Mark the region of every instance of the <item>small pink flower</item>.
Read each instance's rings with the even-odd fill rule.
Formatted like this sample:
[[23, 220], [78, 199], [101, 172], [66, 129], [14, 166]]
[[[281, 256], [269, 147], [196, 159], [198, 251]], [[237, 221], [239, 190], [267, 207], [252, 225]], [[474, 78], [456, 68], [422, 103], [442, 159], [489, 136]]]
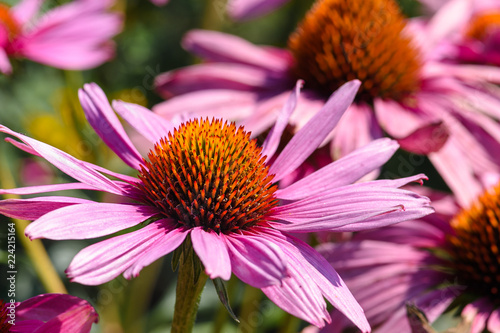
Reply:
[[[394, 1], [322, 0], [316, 2], [297, 29], [289, 38], [288, 49], [265, 46], [256, 46], [238, 37], [215, 31], [194, 30], [185, 35], [183, 47], [207, 62], [171, 71], [157, 76], [156, 83], [158, 92], [168, 100], [155, 106], [153, 110], [158, 114], [167, 118], [186, 112], [194, 112], [199, 115], [222, 117], [236, 121], [255, 133], [261, 133], [273, 124], [280, 108], [297, 79], [305, 79], [305, 88], [291, 121], [297, 128], [302, 127], [323, 104], [332, 91], [349, 80], [359, 78], [363, 83], [355, 100], [330, 136], [332, 154], [335, 159], [349, 153], [386, 133], [397, 140], [402, 148], [413, 153], [427, 155], [450, 187], [458, 191], [461, 180], [482, 178], [486, 172], [500, 172], [500, 124], [500, 91], [493, 83], [500, 83], [500, 70], [491, 66], [474, 66], [446, 63], [439, 57], [442, 51], [441, 34], [447, 20], [456, 14], [441, 13], [441, 24], [428, 25], [420, 18], [405, 20]], [[478, 195], [480, 186], [469, 189], [471, 197]]]
[[13, 71], [8, 57], [19, 58], [26, 58], [47, 65], [63, 69], [78, 70], [93, 68], [110, 59], [114, 54], [114, 45], [110, 39], [121, 31], [122, 21], [120, 15], [106, 11], [112, 4], [113, 0], [77, 0], [57, 7], [37, 17], [43, 0], [23, 0], [12, 8], [0, 3], [0, 71], [5, 74], [9, 74]]
[[39, 333], [46, 332], [57, 333], [89, 333], [91, 329], [92, 324], [98, 322], [98, 316], [93, 307], [87, 302], [77, 297], [65, 294], [43, 294], [31, 298], [22, 302], [12, 303], [4, 303], [0, 300], [0, 332]]
[[[72, 261], [66, 273], [73, 281], [89, 285], [102, 284], [122, 274], [127, 278], [137, 276], [142, 268], [176, 249], [188, 236], [209, 277], [228, 280], [233, 272], [243, 282], [260, 289], [274, 302], [286, 311], [319, 327], [330, 321], [324, 297], [349, 318], [364, 332], [369, 331], [363, 312], [332, 267], [307, 244], [292, 236], [287, 232], [351, 231], [375, 228], [426, 215], [432, 212], [428, 199], [398, 188], [410, 182], [422, 180], [424, 174], [401, 179], [350, 184], [386, 162], [398, 147], [397, 143], [388, 139], [380, 139], [280, 190], [274, 185], [301, 165], [329, 134], [352, 101], [360, 85], [359, 81], [352, 81], [339, 88], [320, 111], [292, 138], [277, 157], [273, 158], [289, 118], [296, 105], [300, 87], [298, 83], [261, 148], [243, 128], [217, 120], [192, 120], [177, 127], [141, 106], [117, 101], [113, 102], [114, 112], [101, 89], [96, 84], [87, 84], [79, 93], [81, 103], [90, 124], [101, 138], [121, 159], [138, 173], [138, 178], [123, 175], [77, 159], [48, 145], [1, 126], [0, 131], [22, 140], [6, 139], [22, 150], [42, 157], [78, 181], [74, 183], [1, 190], [0, 193], [32, 194], [71, 189], [89, 189], [111, 193], [130, 199], [136, 203], [103, 203], [65, 196], [48, 196], [0, 201], [0, 213], [11, 217], [35, 221], [26, 228], [25, 233], [29, 238], [68, 239], [85, 239], [102, 237], [143, 224], [138, 230], [112, 237], [83, 249]], [[116, 116], [115, 111], [153, 145], [146, 160], [137, 151]]]
[[[500, 185], [497, 184], [463, 209], [452, 195], [422, 188], [414, 190], [430, 197], [437, 213], [415, 220], [372, 231], [364, 231], [355, 235], [352, 240], [339, 244], [322, 244], [316, 249], [333, 264], [365, 311], [370, 324], [375, 332], [388, 333], [411, 332], [404, 304], [414, 304], [425, 313], [431, 323], [447, 310], [450, 304], [454, 304], [471, 327], [467, 332], [476, 333], [486, 331], [492, 333], [500, 333], [500, 254], [500, 234], [498, 222], [500, 218]], [[351, 324], [339, 313], [335, 311], [332, 315], [332, 324], [320, 331], [329, 333], [340, 332]]]

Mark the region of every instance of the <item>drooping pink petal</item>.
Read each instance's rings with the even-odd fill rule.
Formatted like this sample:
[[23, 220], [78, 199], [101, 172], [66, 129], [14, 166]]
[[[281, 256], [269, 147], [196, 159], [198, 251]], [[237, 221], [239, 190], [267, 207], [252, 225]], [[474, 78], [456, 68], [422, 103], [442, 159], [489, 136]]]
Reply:
[[122, 194], [122, 190], [110, 180], [105, 177], [96, 171], [88, 167], [81, 161], [62, 151], [51, 146], [18, 133], [17, 133], [2, 125], [0, 125], [0, 131], [9, 134], [18, 138], [27, 144], [41, 156], [63, 172], [77, 180], [101, 190], [117, 194]]
[[482, 191], [481, 185], [475, 177], [471, 166], [467, 163], [457, 163], [453, 161], [463, 161], [465, 157], [457, 146], [454, 138], [450, 138], [443, 148], [439, 151], [429, 155], [429, 158], [453, 192], [457, 200], [462, 207], [468, 207]]
[[47, 197], [42, 197], [27, 199], [9, 199], [0, 201], [0, 213], [11, 218], [27, 220], [35, 220], [47, 213], [66, 206], [85, 203], [91, 203], [92, 201], [84, 199], [68, 197], [46, 196]]
[[151, 206], [105, 203], [86, 203], [83, 204], [67, 206], [50, 212], [44, 215], [40, 218], [32, 223], [25, 229], [25, 233], [30, 239], [43, 238], [58, 240], [67, 239], [82, 239], [95, 238], [110, 234], [136, 225], [159, 213], [158, 208]]
[[165, 228], [171, 230], [163, 237], [153, 244], [144, 252], [142, 256], [137, 257], [132, 265], [128, 269], [124, 271], [123, 276], [128, 279], [138, 276], [140, 271], [145, 267], [149, 265], [158, 259], [170, 253], [182, 244], [187, 236], [191, 231], [190, 229], [186, 228], [177, 227], [175, 220], [165, 221]]
[[304, 80], [298, 80], [296, 84], [295, 90], [293, 90], [288, 99], [277, 118], [275, 124], [271, 129], [264, 142], [262, 145], [262, 150], [261, 155], [267, 156], [266, 161], [267, 163], [277, 150], [282, 134], [289, 122], [289, 119], [295, 108], [297, 104], [297, 100], [300, 94], [300, 91], [304, 83]]
[[336, 160], [352, 152], [376, 139], [381, 138], [383, 134], [379, 124], [377, 122], [372, 107], [371, 107], [364, 103], [356, 103], [351, 105], [340, 120], [333, 132], [333, 138], [331, 144], [331, 146], [333, 157]]
[[218, 62], [239, 63], [265, 69], [271, 72], [283, 75], [289, 70], [292, 60], [290, 56], [284, 57], [282, 52], [276, 52], [274, 48], [267, 47], [267, 48], [257, 46], [243, 39], [236, 36], [215, 31], [201, 30], [192, 30], [184, 36], [182, 44], [185, 49], [207, 60]]
[[382, 166], [392, 156], [399, 146], [396, 141], [385, 138], [377, 140], [322, 168], [302, 179], [283, 189], [278, 190], [276, 193], [277, 198], [288, 200], [295, 200], [304, 198], [311, 195], [314, 195], [326, 190], [345, 185], [351, 184], [370, 172]]
[[73, 259], [66, 272], [71, 281], [87, 285], [98, 285], [109, 281], [118, 276], [133, 264], [137, 259], [142, 257], [145, 251], [148, 251], [160, 242], [172, 229], [171, 224], [164, 220], [158, 220], [136, 231], [119, 236], [114, 237], [89, 246], [80, 251]]
[[92, 82], [91, 84], [85, 84], [83, 89], [79, 89], [79, 98], [86, 117], [88, 121], [95, 131], [108, 146], [126, 163], [134, 169], [139, 170], [143, 160], [141, 156], [128, 137], [119, 120], [109, 104], [107, 98], [101, 88]]
[[[29, 299], [20, 303], [16, 308], [16, 324], [13, 328], [12, 332], [28, 332], [25, 330], [15, 330], [21, 325], [30, 322], [38, 324], [31, 327], [33, 328], [32, 332], [40, 333], [61, 332], [65, 332], [86, 333], [90, 332], [92, 324], [98, 322], [98, 316], [93, 307], [86, 301], [74, 296], [63, 294], [42, 294]], [[30, 326], [24, 326], [25, 329]]]
[[283, 5], [290, 0], [230, 0], [227, 5], [229, 14], [233, 19], [238, 20], [247, 20], [255, 18], [267, 14]]
[[374, 99], [374, 110], [379, 124], [389, 135], [395, 138], [402, 138], [406, 137], [417, 130], [431, 123], [434, 123], [439, 120], [423, 114], [414, 112], [408, 109], [396, 101], [378, 99]]
[[311, 284], [309, 281], [313, 281], [317, 286], [325, 298], [336, 308], [346, 315], [363, 332], [370, 332], [370, 327], [361, 307], [354, 298], [351, 293], [335, 270], [323, 257], [307, 244], [298, 239], [291, 236], [281, 234], [274, 231], [266, 231], [262, 230], [262, 235], [279, 243], [281, 248], [283, 248], [291, 267], [295, 267], [297, 274], [291, 274], [295, 279], [299, 275], [306, 277], [305, 282]]
[[325, 323], [330, 321], [330, 317], [326, 309], [326, 305], [319, 289], [314, 283], [308, 283], [307, 276], [301, 275], [293, 266], [289, 269], [294, 276], [283, 279], [281, 285], [275, 285], [261, 288], [265, 295], [278, 306], [289, 313], [310, 323], [318, 327], [323, 327]]
[[232, 234], [224, 236], [228, 249], [233, 273], [241, 280], [245, 283], [257, 288], [261, 288], [272, 285], [280, 284], [283, 279], [287, 276], [287, 264], [286, 259], [281, 249], [275, 244], [266, 240], [252, 236]]
[[231, 273], [231, 263], [228, 250], [226, 243], [223, 239], [224, 235], [220, 235], [211, 230], [205, 231], [200, 227], [196, 227], [191, 230], [191, 237], [193, 248], [203, 264], [206, 272], [210, 279], [221, 278], [225, 280], [229, 280]]
[[112, 104], [117, 113], [122, 117], [143, 136], [152, 143], [159, 142], [160, 138], [165, 138], [170, 131], [173, 131], [173, 124], [149, 110], [139, 105], [115, 100]]
[[352, 102], [360, 85], [360, 81], [354, 80], [345, 84], [335, 91], [320, 111], [303, 127], [297, 132], [271, 166], [269, 172], [271, 174], [275, 174], [274, 180], [278, 181], [301, 165], [310, 155], [323, 141], [336, 125], [343, 114]]
[[449, 133], [446, 127], [441, 121], [437, 123], [430, 124], [416, 130], [403, 138], [398, 138], [398, 142], [402, 149], [418, 154], [425, 155], [439, 150], [442, 148], [449, 136]]

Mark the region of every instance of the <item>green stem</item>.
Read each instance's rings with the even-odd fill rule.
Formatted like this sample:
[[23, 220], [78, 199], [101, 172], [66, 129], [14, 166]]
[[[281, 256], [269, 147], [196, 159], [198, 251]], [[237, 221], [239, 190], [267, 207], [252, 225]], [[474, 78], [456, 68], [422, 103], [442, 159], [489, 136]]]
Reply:
[[[48, 293], [68, 293], [61, 279], [53, 266], [41, 240], [38, 239], [31, 241], [25, 236], [24, 231], [29, 222], [27, 221], [14, 219], [17, 237], [24, 248], [43, 286]], [[1, 168], [0, 179], [1, 188], [11, 188], [15, 187], [14, 179], [9, 167], [4, 162], [4, 166]], [[15, 195], [3, 195], [7, 199], [19, 199], [19, 196]], [[3, 158], [6, 162], [8, 159]], [[2, 157], [6, 157], [4, 153]]]
[[192, 331], [197, 311], [202, 290], [208, 277], [204, 272], [199, 258], [195, 255], [190, 242], [187, 242], [180, 260], [176, 291], [176, 299], [171, 333], [188, 333]]

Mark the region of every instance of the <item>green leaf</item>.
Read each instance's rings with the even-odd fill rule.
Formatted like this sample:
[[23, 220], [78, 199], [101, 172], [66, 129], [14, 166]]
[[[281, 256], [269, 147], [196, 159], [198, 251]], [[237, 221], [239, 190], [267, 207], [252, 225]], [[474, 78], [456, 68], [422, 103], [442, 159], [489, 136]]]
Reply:
[[225, 284], [223, 280], [219, 278], [217, 278], [212, 280], [213, 283], [217, 291], [217, 293], [221, 302], [224, 306], [232, 318], [238, 323], [240, 323], [240, 322], [234, 313], [229, 303], [229, 299], [227, 294], [227, 290]]

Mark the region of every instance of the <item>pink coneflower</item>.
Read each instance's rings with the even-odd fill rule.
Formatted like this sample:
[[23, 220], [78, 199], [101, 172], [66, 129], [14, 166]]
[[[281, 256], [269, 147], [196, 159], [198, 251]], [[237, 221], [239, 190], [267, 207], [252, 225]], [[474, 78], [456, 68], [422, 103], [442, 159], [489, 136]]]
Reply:
[[[371, 0], [367, 1], [323, 0], [316, 3], [289, 39], [287, 50], [264, 46], [256, 46], [235, 36], [218, 32], [197, 30], [189, 32], [184, 40], [184, 47], [204, 59], [204, 63], [169, 72], [157, 77], [157, 87], [160, 94], [169, 100], [156, 106], [153, 110], [164, 117], [177, 113], [199, 111], [198, 105], [204, 105], [200, 115], [215, 115], [239, 121], [256, 134], [271, 126], [279, 109], [297, 78], [305, 79], [306, 87], [291, 122], [299, 128], [319, 109], [331, 92], [348, 80], [358, 79], [363, 82], [355, 101], [332, 134], [331, 149], [334, 159], [343, 156], [374, 139], [381, 137], [384, 131], [398, 140], [402, 148], [414, 153], [427, 154], [451, 188], [459, 188], [458, 182], [463, 178], [481, 177], [485, 170], [498, 169], [500, 145], [498, 118], [499, 99], [493, 87], [485, 87], [487, 73], [493, 80], [500, 77], [493, 72], [484, 72], [479, 77], [465, 76], [466, 67], [454, 66], [452, 71], [448, 65], [436, 59], [438, 50], [422, 42], [436, 37], [422, 27], [420, 19], [405, 21], [394, 1]], [[241, 112], [233, 112], [236, 104]]]
[[86, 301], [74, 296], [63, 294], [43, 294], [31, 298], [22, 302], [10, 303], [5, 303], [0, 300], [0, 332], [4, 333], [11, 332], [27, 333], [48, 332], [89, 333], [91, 329], [92, 324], [98, 322], [98, 316], [93, 307]]
[[[324, 106], [290, 141], [278, 156], [269, 163], [278, 145], [282, 133], [295, 106], [299, 87], [291, 96], [261, 149], [243, 128], [218, 120], [191, 120], [173, 129], [173, 125], [145, 108], [115, 100], [113, 107], [126, 121], [154, 145], [146, 160], [141, 157], [128, 137], [102, 91], [94, 84], [87, 85], [80, 92], [80, 99], [88, 120], [96, 132], [117, 155], [138, 173], [137, 178], [119, 174], [77, 159], [50, 146], [3, 127], [1, 131], [18, 138], [25, 143], [9, 140], [23, 150], [42, 157], [79, 182], [5, 190], [0, 193], [32, 194], [69, 189], [91, 189], [112, 193], [134, 201], [130, 204], [103, 203], [62, 196], [0, 201], [0, 212], [8, 216], [35, 221], [25, 230], [29, 238], [69, 239], [84, 239], [105, 236], [142, 224], [138, 230], [112, 237], [83, 249], [72, 261], [66, 272], [72, 281], [92, 285], [104, 283], [122, 274], [127, 278], [137, 276], [142, 268], [179, 247], [188, 237], [209, 278], [228, 280], [233, 273], [244, 282], [261, 289], [274, 302], [286, 311], [319, 327], [330, 321], [323, 296], [347, 316], [364, 332], [369, 330], [363, 312], [332, 267], [307, 244], [291, 236], [286, 232], [349, 231], [373, 228], [427, 215], [433, 211], [427, 198], [398, 188], [410, 182], [420, 180], [424, 175], [395, 180], [385, 180], [354, 184], [350, 184], [385, 163], [398, 147], [397, 143], [388, 139], [379, 140], [335, 162], [284, 188], [278, 190], [275, 184], [297, 168], [321, 143], [336, 124], [353, 99], [360, 84], [355, 80], [341, 87]], [[110, 175], [119, 180], [112, 180], [103, 175]]]
[[[498, 65], [500, 65], [500, 4], [498, 1], [486, 0], [454, 0], [445, 2], [438, 7], [436, 12], [425, 25], [431, 35], [436, 37], [429, 41], [433, 44], [442, 44], [438, 47], [441, 49], [440, 56], [444, 61], [455, 63], [465, 63], [487, 65], [491, 65], [488, 67], [480, 67], [483, 72], [493, 71], [492, 77], [498, 77]], [[448, 19], [453, 14], [453, 20]], [[468, 75], [474, 75], [472, 70]], [[471, 65], [471, 69], [476, 69]], [[475, 75], [481, 75], [481, 72]]]
[[[316, 249], [333, 264], [365, 311], [367, 317], [375, 332], [412, 332], [405, 308], [405, 304], [414, 304], [424, 312], [431, 323], [450, 307], [460, 312], [466, 325], [471, 327], [467, 332], [476, 333], [487, 331], [493, 333], [500, 333], [500, 234], [499, 230], [500, 210], [500, 184], [485, 191], [469, 208], [461, 208], [453, 196], [429, 190], [426, 191], [436, 209], [436, 213], [414, 221], [408, 221], [397, 225], [356, 234], [351, 241], [341, 244], [322, 244]], [[340, 332], [349, 325], [340, 313], [334, 313], [331, 321], [338, 324], [325, 327], [321, 332]]]
[[110, 59], [114, 54], [114, 47], [110, 39], [121, 31], [121, 16], [107, 11], [113, 2], [112, 0], [77, 0], [50, 10], [38, 17], [39, 8], [44, 1], [36, 0], [23, 0], [12, 8], [0, 3], [0, 73], [9, 74], [13, 71], [8, 58], [26, 58], [47, 65], [63, 69], [78, 70], [93, 68]]

